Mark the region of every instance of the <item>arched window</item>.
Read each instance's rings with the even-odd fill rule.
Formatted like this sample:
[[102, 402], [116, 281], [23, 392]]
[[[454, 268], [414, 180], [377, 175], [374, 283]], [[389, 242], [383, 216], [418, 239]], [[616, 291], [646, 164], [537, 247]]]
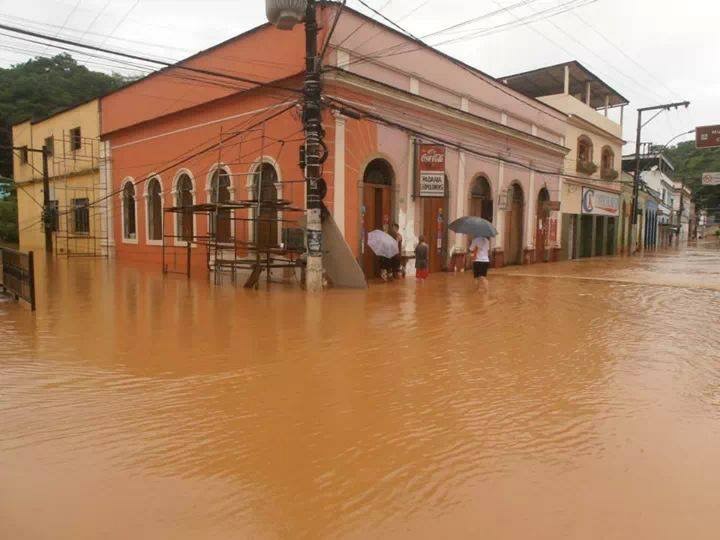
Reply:
[[194, 228], [192, 207], [194, 203], [193, 185], [192, 180], [188, 174], [182, 174], [177, 181], [176, 190], [176, 205], [183, 209], [177, 215], [177, 229], [176, 234], [183, 242], [192, 242], [194, 235]]
[[147, 232], [149, 241], [161, 241], [163, 236], [162, 195], [162, 189], [158, 178], [150, 178], [147, 189]]
[[610, 179], [614, 179], [616, 178], [609, 178], [612, 176], [618, 177], [614, 167], [615, 165], [615, 154], [609, 146], [605, 146], [602, 151], [601, 168], [601, 174], [603, 178]]
[[278, 178], [278, 174], [274, 166], [269, 163], [262, 163], [255, 172], [253, 179], [253, 197], [260, 201], [260, 212], [256, 216], [255, 228], [256, 233], [255, 236], [258, 247], [263, 248], [276, 247], [278, 243], [278, 213], [276, 205], [278, 198], [278, 192], [277, 188]]
[[578, 140], [577, 150], [578, 154], [578, 161], [587, 163], [592, 162], [593, 156], [593, 146], [591, 140], [587, 137], [583, 135]]
[[493, 204], [490, 184], [488, 180], [485, 176], [478, 176], [474, 181], [471, 187], [470, 198], [470, 211], [471, 215], [481, 217], [489, 221], [493, 221]]
[[123, 204], [123, 238], [127, 240], [136, 240], [136, 218], [135, 195], [135, 187], [132, 181], [127, 181], [123, 189], [123, 194], [122, 198]]
[[[215, 238], [218, 243], [227, 243], [231, 241], [232, 237], [231, 232], [232, 228], [231, 211], [228, 209], [220, 209], [215, 213], [210, 215], [210, 235]], [[228, 203], [231, 199], [230, 188], [231, 183], [229, 174], [223, 169], [218, 169], [212, 174], [210, 185], [210, 202], [214, 204]]]
[[375, 159], [368, 164], [365, 170], [363, 182], [367, 184], [384, 185], [389, 186], [393, 184], [394, 174], [391, 166], [385, 159]]

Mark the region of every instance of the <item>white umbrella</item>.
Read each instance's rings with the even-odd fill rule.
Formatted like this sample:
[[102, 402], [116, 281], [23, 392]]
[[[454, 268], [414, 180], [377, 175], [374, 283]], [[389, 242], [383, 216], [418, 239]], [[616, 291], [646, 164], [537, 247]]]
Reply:
[[368, 234], [368, 245], [377, 256], [391, 258], [399, 254], [399, 249], [398, 242], [393, 237], [381, 230], [374, 230]]

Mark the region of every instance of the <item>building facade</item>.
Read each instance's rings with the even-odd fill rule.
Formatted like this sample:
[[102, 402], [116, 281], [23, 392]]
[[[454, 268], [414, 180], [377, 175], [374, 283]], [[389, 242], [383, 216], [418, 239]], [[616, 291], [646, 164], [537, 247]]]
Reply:
[[[629, 102], [578, 62], [569, 62], [502, 78], [506, 84], [567, 114], [565, 141], [570, 151], [565, 159], [558, 200], [561, 206], [559, 228], [561, 241], [559, 258], [563, 260], [612, 255], [618, 252], [622, 236], [623, 219], [621, 202], [622, 184], [621, 176], [622, 124], [623, 109]], [[610, 116], [611, 111], [621, 118], [613, 120]]]
[[[465, 253], [469, 241], [447, 229], [451, 220], [466, 215], [480, 215], [494, 222], [499, 233], [493, 247], [495, 265], [523, 264], [550, 259], [559, 250], [558, 215], [552, 203], [558, 200], [565, 156], [567, 113], [513, 89], [491, 77], [346, 7], [325, 51], [323, 118], [328, 154], [323, 170], [328, 186], [325, 204], [368, 278], [377, 274], [376, 259], [367, 246], [367, 233], [398, 223], [406, 254], [412, 252], [420, 234], [431, 244], [430, 266], [434, 272], [450, 268], [454, 254]], [[296, 227], [302, 212], [269, 216], [259, 226], [251, 209], [234, 211], [220, 223], [209, 216], [162, 212], [164, 208], [264, 197], [287, 201], [293, 208], [305, 208], [305, 188], [298, 158], [303, 136], [299, 102], [304, 66], [304, 33], [301, 27], [286, 32], [264, 25], [102, 98], [103, 149], [112, 164], [114, 235], [118, 258], [174, 265], [183, 255], [162, 256], [168, 244], [182, 250], [197, 237], [236, 244], [261, 238], [282, 245], [283, 229]], [[432, 191], [422, 186], [422, 157], [429, 146], [439, 149], [444, 166]], [[211, 75], [198, 76], [197, 70], [228, 72], [228, 59], [233, 59], [233, 71], [263, 84], [235, 82]], [[323, 29], [319, 42], [324, 43], [339, 6], [330, 4], [318, 7]], [[192, 253], [193, 264], [204, 265], [207, 257]], [[256, 61], [256, 51], [263, 50], [263, 62]]]
[[[650, 205], [649, 210], [649, 215], [639, 207], [642, 217], [651, 223], [644, 226], [644, 244], [638, 243], [638, 246], [646, 248], [664, 248], [669, 247], [677, 236], [674, 209], [676, 204], [675, 195], [674, 167], [667, 157], [661, 153], [642, 155], [640, 161], [640, 174], [641, 192], [646, 194]], [[629, 174], [634, 174], [636, 162], [635, 154], [623, 156], [622, 168]], [[648, 237], [647, 230], [649, 226], [651, 233]]]
[[107, 194], [107, 186], [101, 174], [100, 121], [99, 99], [95, 99], [38, 120], [30, 120], [13, 125], [14, 164], [14, 178], [17, 190], [20, 245], [23, 250], [43, 250], [45, 243], [45, 232], [43, 220], [43, 163], [42, 148], [47, 148], [48, 155], [49, 197], [52, 214], [48, 218], [52, 229], [56, 253], [72, 255], [93, 255], [106, 254], [109, 248], [108, 237], [109, 215], [104, 201]]

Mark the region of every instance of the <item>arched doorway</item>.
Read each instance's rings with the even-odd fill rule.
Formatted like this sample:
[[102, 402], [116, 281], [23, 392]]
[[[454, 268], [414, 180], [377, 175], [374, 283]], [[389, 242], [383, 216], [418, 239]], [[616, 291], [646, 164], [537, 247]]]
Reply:
[[253, 179], [253, 190], [252, 197], [260, 202], [260, 213], [255, 215], [256, 220], [254, 224], [255, 228], [254, 235], [257, 248], [265, 249], [278, 246], [278, 213], [274, 204], [278, 199], [277, 185], [278, 181], [278, 174], [274, 166], [269, 163], [262, 163], [256, 170]]
[[378, 229], [388, 231], [392, 219], [394, 172], [391, 166], [386, 160], [379, 158], [371, 161], [366, 167], [363, 177], [362, 243], [362, 265], [366, 278], [378, 277], [380, 268], [376, 256], [367, 246], [367, 236], [369, 232]]
[[[232, 241], [232, 236], [231, 232], [232, 228], [231, 212], [227, 209], [222, 209], [211, 215], [210, 222], [210, 235], [219, 243], [228, 243]], [[230, 177], [226, 170], [218, 169], [213, 174], [211, 178], [210, 193], [210, 202], [214, 204], [228, 203], [231, 199], [230, 190]]]
[[506, 236], [505, 263], [508, 265], [520, 265], [523, 261], [523, 228], [524, 206], [524, 196], [522, 188], [518, 183], [513, 183], [508, 191], [508, 211], [506, 217], [506, 225], [507, 229]]
[[551, 212], [549, 206], [550, 196], [547, 188], [542, 188], [539, 193], [537, 203], [536, 229], [535, 242], [535, 262], [547, 262], [547, 246], [549, 234], [550, 216]]
[[481, 217], [491, 222], [493, 221], [493, 213], [494, 209], [490, 184], [487, 178], [483, 176], [477, 176], [473, 182], [470, 194], [470, 215], [474, 216]]

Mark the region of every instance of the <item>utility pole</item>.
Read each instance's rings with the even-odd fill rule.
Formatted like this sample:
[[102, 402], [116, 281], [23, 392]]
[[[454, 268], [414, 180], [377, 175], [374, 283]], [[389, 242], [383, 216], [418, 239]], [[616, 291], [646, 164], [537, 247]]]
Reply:
[[[673, 103], [638, 109], [638, 117], [636, 139], [635, 164], [635, 173], [633, 183], [632, 214], [631, 226], [628, 232], [628, 247], [631, 253], [635, 250], [633, 240], [635, 236], [634, 234], [638, 221], [637, 212], [639, 204], [639, 199], [641, 159], [640, 153], [641, 149], [641, 139], [642, 129], [653, 120], [662, 112], [683, 106], [687, 108], [691, 103], [688, 101]], [[643, 112], [656, 111], [658, 112], [645, 123], [642, 121]]]
[[266, 12], [269, 21], [281, 30], [291, 30], [298, 22], [304, 22], [306, 41], [306, 70], [304, 83], [303, 124], [305, 135], [304, 158], [304, 174], [306, 185], [307, 212], [306, 221], [307, 264], [306, 269], [306, 291], [317, 292], [322, 290], [323, 284], [322, 200], [326, 191], [326, 184], [321, 176], [322, 164], [327, 158], [327, 150], [323, 139], [325, 134], [322, 125], [322, 98], [321, 59], [318, 54], [318, 27], [316, 10], [317, 0], [300, 0], [292, 2], [285, 0], [266, 0]]
[[307, 244], [306, 291], [311, 292], [321, 291], [323, 287], [322, 230], [321, 214], [322, 210], [321, 187], [321, 167], [325, 154], [323, 141], [324, 131], [322, 125], [322, 110], [321, 59], [318, 55], [318, 30], [315, 0], [307, 0], [305, 19], [306, 47], [306, 72], [304, 88], [304, 99], [303, 120], [305, 132], [305, 175], [307, 195]]
[[49, 175], [48, 168], [48, 157], [49, 149], [43, 145], [42, 152], [43, 194], [43, 223], [45, 238], [45, 249], [46, 253], [51, 254], [53, 253], [53, 237], [54, 209], [51, 211], [50, 206]]

